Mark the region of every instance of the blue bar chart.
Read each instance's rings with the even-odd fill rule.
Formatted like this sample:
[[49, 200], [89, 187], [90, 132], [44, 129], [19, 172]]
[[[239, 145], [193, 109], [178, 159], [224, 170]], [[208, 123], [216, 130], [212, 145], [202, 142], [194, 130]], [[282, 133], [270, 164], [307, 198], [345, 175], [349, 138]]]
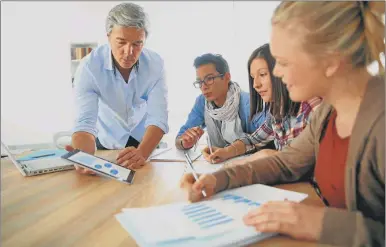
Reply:
[[239, 196], [231, 194], [226, 194], [221, 198], [226, 201], [228, 200], [232, 201], [236, 204], [240, 203], [245, 204], [247, 204], [249, 206], [260, 206], [260, 203], [256, 202], [253, 201], [248, 199], [241, 196]]
[[211, 228], [215, 226], [225, 224], [230, 222], [234, 220], [232, 218], [228, 216], [223, 214], [215, 209], [203, 203], [198, 203], [200, 204], [195, 204], [187, 205], [182, 208], [182, 211], [187, 218], [192, 222], [198, 224], [198, 226], [202, 229], [206, 229]]
[[[196, 224], [202, 229], [206, 229], [225, 224], [232, 222], [234, 220], [232, 217], [221, 212], [217, 209], [204, 202], [200, 202], [202, 203], [198, 203], [186, 205], [182, 208], [183, 215], [188, 218], [191, 222]], [[243, 204], [249, 207], [252, 206], [260, 206], [260, 203], [250, 200], [241, 196], [230, 194], [226, 194], [220, 199], [235, 206]]]

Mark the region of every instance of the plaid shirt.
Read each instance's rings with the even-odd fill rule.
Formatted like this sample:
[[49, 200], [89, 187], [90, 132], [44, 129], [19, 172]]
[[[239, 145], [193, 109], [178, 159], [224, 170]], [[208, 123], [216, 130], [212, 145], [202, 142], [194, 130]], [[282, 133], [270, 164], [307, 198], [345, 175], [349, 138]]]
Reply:
[[298, 115], [295, 117], [291, 116], [291, 117], [288, 116], [284, 117], [282, 121], [276, 121], [272, 115], [268, 113], [265, 121], [254, 133], [240, 139], [246, 146], [251, 145], [255, 145], [258, 150], [266, 145], [273, 139], [277, 150], [282, 150], [282, 148], [289, 144], [293, 139], [299, 135], [302, 131], [310, 122], [311, 118], [311, 114], [322, 101], [322, 98], [314, 98], [307, 101], [302, 102], [300, 106]]

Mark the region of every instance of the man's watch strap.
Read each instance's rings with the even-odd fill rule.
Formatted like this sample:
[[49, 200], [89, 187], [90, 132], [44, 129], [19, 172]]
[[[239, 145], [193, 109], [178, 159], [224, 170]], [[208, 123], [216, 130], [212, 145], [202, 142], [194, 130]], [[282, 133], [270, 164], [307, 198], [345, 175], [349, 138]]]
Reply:
[[183, 140], [181, 137], [180, 142], [180, 144], [182, 148], [182, 149], [187, 150], [189, 150], [189, 148], [185, 148], [183, 145]]

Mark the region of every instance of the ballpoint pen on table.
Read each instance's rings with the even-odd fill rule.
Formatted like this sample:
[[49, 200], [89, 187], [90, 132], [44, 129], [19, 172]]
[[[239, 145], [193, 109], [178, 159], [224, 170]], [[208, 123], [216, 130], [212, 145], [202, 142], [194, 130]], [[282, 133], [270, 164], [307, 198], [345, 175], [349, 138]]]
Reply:
[[[198, 181], [198, 177], [197, 174], [194, 169], [191, 158], [189, 157], [188, 153], [184, 152], [184, 154], [186, 158], [186, 160], [189, 166], [192, 171], [192, 173], [196, 181]], [[206, 197], [207, 196], [204, 190], [201, 191], [204, 197]]]
[[30, 157], [33, 158], [38, 158], [52, 156], [56, 154], [54, 153], [49, 153], [51, 154], [47, 154]]

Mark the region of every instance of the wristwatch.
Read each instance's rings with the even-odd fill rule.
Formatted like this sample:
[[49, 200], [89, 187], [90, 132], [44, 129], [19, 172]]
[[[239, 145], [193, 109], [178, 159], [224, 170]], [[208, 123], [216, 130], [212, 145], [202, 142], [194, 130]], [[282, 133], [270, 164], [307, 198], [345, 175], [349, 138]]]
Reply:
[[185, 148], [183, 145], [183, 140], [181, 138], [180, 143], [181, 147], [185, 150], [189, 150], [189, 148]]

